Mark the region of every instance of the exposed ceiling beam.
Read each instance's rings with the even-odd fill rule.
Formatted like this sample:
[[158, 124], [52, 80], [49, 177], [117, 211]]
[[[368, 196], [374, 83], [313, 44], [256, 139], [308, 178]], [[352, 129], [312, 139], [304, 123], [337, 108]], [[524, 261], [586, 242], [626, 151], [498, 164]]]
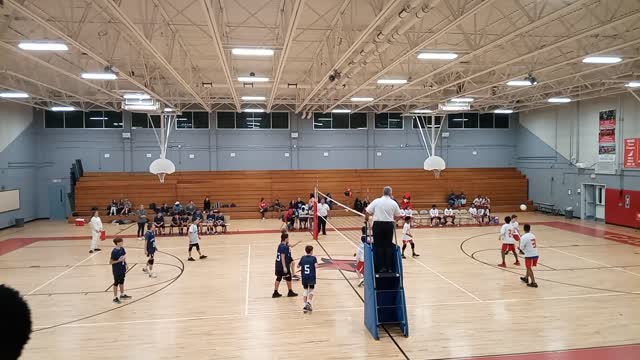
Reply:
[[[425, 80], [433, 78], [437, 74], [443, 71], [451, 68], [458, 64], [468, 62], [479, 55], [504, 44], [526, 33], [536, 29], [545, 24], [556, 20], [582, 7], [589, 2], [594, 2], [594, 0], [580, 0], [568, 6], [566, 6], [544, 17], [540, 18], [505, 35], [477, 49], [443, 65], [426, 74], [415, 79], [411, 82], [421, 82]], [[396, 88], [386, 93], [382, 96], [366, 104], [368, 106], [372, 105], [382, 99], [402, 91], [406, 90], [408, 84]], [[523, 12], [526, 13], [523, 8]]]
[[[370, 35], [380, 24], [389, 15], [390, 11], [395, 5], [401, 1], [398, 0], [394, 0], [388, 1], [386, 5], [371, 22], [366, 29], [362, 31], [357, 39], [332, 67], [312, 90], [298, 107], [296, 112], [299, 112], [327, 82], [330, 74], [336, 69], [340, 67], [351, 55]], [[322, 43], [319, 47], [323, 47]]]
[[[602, 93], [590, 96], [575, 98], [573, 102], [582, 101], [590, 99], [605, 97], [618, 94], [625, 93], [627, 92], [627, 88], [622, 90], [617, 90], [610, 92], [606, 93]], [[519, 112], [524, 112], [542, 108], [550, 107], [555, 106], [562, 106], [561, 104], [545, 103], [544, 105], [529, 107], [515, 110]], [[604, 90], [603, 88], [599, 90]]]
[[[19, 4], [14, 0], [5, 0], [13, 7], [27, 17], [43, 27], [52, 33], [58, 36], [65, 41], [82, 52], [85, 53], [96, 61], [104, 66], [112, 66], [109, 62], [61, 30], [57, 27], [53, 25], [48, 21], [40, 17], [26, 7]], [[172, 105], [169, 101], [137, 81], [126, 73], [115, 69], [119, 72], [118, 76], [127, 80], [139, 88], [155, 98], [169, 105]], [[121, 96], [116, 94], [117, 98]]]
[[227, 82], [229, 91], [231, 94], [237, 111], [241, 111], [241, 107], [239, 98], [234, 86], [234, 83], [222, 41], [220, 32], [212, 5], [210, 0], [201, 0], [202, 5], [213, 42], [220, 58], [220, 62]]
[[140, 30], [114, 1], [110, 0], [104, 0], [102, 1], [116, 18], [120, 22], [124, 25], [145, 48], [148, 51], [152, 54], [155, 58], [194, 98], [199, 103], [206, 109], [208, 109], [208, 105], [203, 100], [200, 96], [182, 77], [146, 37]]
[[24, 105], [37, 108], [44, 110], [49, 110], [49, 108], [39, 105], [34, 102], [29, 102], [23, 101], [16, 99], [3, 99], [5, 98], [1, 99], [0, 103], [3, 101], [18, 103]]
[[78, 81], [86, 85], [102, 92], [112, 97], [120, 99], [122, 97], [118, 94], [109, 90], [103, 88], [95, 84], [84, 79], [77, 75], [55, 66], [46, 61], [43, 60], [4, 42], [0, 41], [0, 47], [7, 49], [16, 53], [42, 66], [65, 75]]
[[296, 1], [291, 12], [292, 13], [284, 40], [284, 42], [273, 81], [272, 89], [267, 104], [267, 112], [271, 112], [270, 111], [277, 93], [278, 87], [290, 48], [293, 41], [293, 35], [297, 26], [297, 24], [301, 16], [304, 5], [304, 0], [296, 0]]
[[9, 70], [0, 71], [12, 77], [19, 78], [26, 81], [51, 89], [69, 96], [71, 96], [85, 102], [88, 102], [108, 109], [114, 111], [120, 111], [115, 108], [102, 103], [99, 103], [82, 96], [75, 94], [59, 88], [39, 81], [20, 74], [14, 72]]
[[384, 67], [357, 87], [331, 106], [327, 111], [332, 111], [336, 106], [350, 98], [358, 92], [367, 84], [381, 76], [389, 70], [402, 63], [406, 59], [426, 47], [434, 41], [438, 39], [452, 29], [456, 27], [469, 17], [477, 13], [486, 7], [492, 4], [495, 0], [479, 0], [476, 5], [471, 8], [466, 12], [454, 19], [441, 29], [426, 39], [416, 46], [405, 52], [393, 61]]
[[[30, 98], [39, 99], [64, 106], [69, 106], [72, 104], [69, 102], [64, 102], [56, 100], [51, 99], [46, 97], [31, 93], [29, 93]], [[0, 84], [0, 88], [2, 88], [15, 92], [28, 92], [23, 89], [19, 89], [14, 87], [2, 84]]]
[[446, 84], [433, 90], [399, 103], [385, 110], [386, 111], [392, 108], [407, 104], [410, 104], [422, 98], [441, 91], [448, 87], [463, 83], [475, 77], [489, 73], [501, 68], [520, 62], [552, 49], [568, 45], [575, 41], [584, 37], [600, 33], [603, 30], [619, 25], [624, 22], [637, 18], [640, 14], [640, 9], [637, 9], [613, 21], [608, 21], [602, 24], [559, 41], [537, 49], [537, 50], [525, 54], [504, 62], [492, 67], [470, 75], [463, 78]]

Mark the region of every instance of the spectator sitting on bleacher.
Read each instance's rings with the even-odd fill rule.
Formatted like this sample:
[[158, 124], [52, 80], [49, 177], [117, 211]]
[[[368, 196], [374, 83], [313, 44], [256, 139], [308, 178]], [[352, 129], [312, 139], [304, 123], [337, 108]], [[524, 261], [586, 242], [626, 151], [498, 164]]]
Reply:
[[300, 197], [298, 197], [296, 202], [295, 205], [296, 210], [300, 211], [301, 208], [307, 204], [303, 201], [302, 201]]
[[455, 225], [455, 218], [454, 211], [450, 205], [449, 207], [444, 210], [444, 214], [443, 219], [444, 225], [447, 225], [449, 218], [451, 221], [451, 225]]
[[190, 224], [189, 217], [186, 213], [183, 212], [180, 218], [180, 234], [187, 234], [188, 228]]
[[481, 222], [478, 216], [478, 210], [476, 207], [476, 205], [472, 204], [468, 212], [469, 212], [470, 217], [479, 223]]
[[283, 216], [283, 223], [286, 224], [287, 228], [289, 231], [293, 230], [295, 222], [295, 209], [291, 206], [290, 206], [286, 213]]
[[178, 214], [174, 214], [172, 217], [170, 227], [170, 232], [172, 235], [174, 227], [175, 228], [178, 228], [179, 232], [180, 236], [181, 235], [183, 234], [182, 229], [180, 222], [180, 217]]
[[458, 205], [456, 206], [460, 207], [464, 207], [465, 206], [467, 201], [466, 196], [463, 191], [458, 195], [457, 199]]
[[165, 226], [164, 213], [160, 212], [159, 211], [154, 218], [154, 222], [156, 225], [156, 233], [161, 235], [164, 234]]
[[183, 208], [179, 201], [176, 201], [173, 208], [173, 214], [177, 215], [181, 215]]
[[[226, 233], [227, 229], [227, 224], [226, 224], [224, 215], [221, 213], [217, 213], [216, 216], [215, 221], [214, 234], [221, 233]], [[217, 231], [217, 227], [220, 227], [220, 232]]]
[[478, 221], [481, 225], [482, 224], [484, 223], [484, 219], [486, 215], [486, 210], [481, 206], [479, 206], [477, 210], [477, 215]]
[[111, 203], [109, 207], [109, 214], [110, 216], [114, 216], [117, 215], [117, 211], [118, 205], [117, 201], [114, 198]]
[[434, 220], [436, 220], [438, 225], [441, 226], [442, 226], [441, 220], [442, 220], [440, 216], [439, 215], [439, 211], [436, 206], [435, 203], [430, 210], [429, 212], [430, 216], [430, 224], [432, 228], [434, 224]]
[[477, 209], [480, 205], [481, 207], [481, 195], [477, 195], [477, 196], [473, 201], [473, 205], [477, 206], [476, 207]]
[[266, 214], [268, 211], [268, 205], [264, 198], [261, 198], [259, 205], [259, 211], [261, 215], [261, 219], [264, 220], [265, 220], [266, 216]]
[[411, 194], [408, 192], [403, 195], [402, 201], [400, 205], [400, 208], [403, 210], [413, 210], [413, 206], [411, 202]]
[[190, 200], [188, 204], [185, 208], [185, 210], [188, 215], [193, 215], [195, 212], [197, 208], [194, 203], [194, 202]]
[[307, 228], [309, 216], [309, 212], [306, 203], [299, 208], [298, 213], [299, 225], [301, 229], [303, 228]]
[[325, 201], [325, 203], [329, 206], [329, 210], [332, 210], [333, 202], [332, 196], [330, 192], [328, 192]]
[[490, 209], [491, 205], [490, 203], [490, 199], [486, 196], [484, 196], [483, 199], [483, 204], [486, 209]]
[[361, 200], [360, 199], [356, 197], [354, 203], [353, 208], [357, 211], [361, 213], [363, 213], [364, 209], [364, 207]]
[[215, 225], [216, 216], [213, 210], [212, 210], [210, 211], [209, 211], [206, 217], [206, 223], [207, 229], [206, 233], [208, 234], [215, 233]]
[[197, 222], [199, 234], [200, 232], [201, 234], [201, 228], [204, 224], [204, 219], [205, 217], [201, 210], [197, 209], [193, 212], [192, 219], [191, 219], [193, 223], [196, 223], [196, 220], [200, 220], [200, 221], [198, 224]]
[[170, 210], [167, 204], [165, 202], [161, 207], [157, 209], [158, 213], [162, 213], [164, 215], [168, 215], [170, 214]]
[[273, 202], [272, 206], [275, 212], [276, 211], [280, 211], [284, 210], [284, 206], [280, 203], [279, 199], [276, 199], [274, 203]]
[[456, 196], [453, 191], [448, 195], [448, 203], [449, 207], [454, 207], [456, 203]]
[[129, 216], [131, 211], [131, 203], [127, 200], [129, 199], [125, 199], [123, 202], [123, 209], [121, 213], [122, 215]]
[[486, 219], [486, 223], [489, 224], [490, 224], [491, 220], [490, 210], [489, 208], [485, 208], [483, 213], [482, 220], [484, 221], [485, 217]]

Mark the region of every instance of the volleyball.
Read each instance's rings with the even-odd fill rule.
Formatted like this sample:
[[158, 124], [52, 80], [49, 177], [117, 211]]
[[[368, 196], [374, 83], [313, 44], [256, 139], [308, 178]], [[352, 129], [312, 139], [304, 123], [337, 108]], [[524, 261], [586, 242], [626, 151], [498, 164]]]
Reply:
[[527, 206], [525, 204], [521, 204], [520, 206], [520, 210], [522, 211], [526, 211], [527, 210]]

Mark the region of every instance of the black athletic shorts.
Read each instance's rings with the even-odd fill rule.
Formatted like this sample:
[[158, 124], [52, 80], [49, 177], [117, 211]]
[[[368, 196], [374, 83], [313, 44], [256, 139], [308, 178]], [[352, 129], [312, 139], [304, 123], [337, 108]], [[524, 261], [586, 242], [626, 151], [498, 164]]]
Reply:
[[195, 247], [198, 251], [200, 250], [199, 243], [194, 243], [196, 244], [189, 244], [189, 251], [190, 251]]
[[121, 274], [113, 274], [114, 278], [114, 286], [123, 285], [125, 280], [125, 274], [123, 273]]
[[292, 279], [291, 271], [285, 274], [283, 270], [276, 269], [275, 274], [276, 278], [276, 281], [280, 281], [283, 279], [286, 281], [291, 281]]
[[314, 289], [315, 287], [315, 283], [311, 284], [303, 282], [302, 284], [303, 288], [303, 289], [307, 290], [308, 289]]

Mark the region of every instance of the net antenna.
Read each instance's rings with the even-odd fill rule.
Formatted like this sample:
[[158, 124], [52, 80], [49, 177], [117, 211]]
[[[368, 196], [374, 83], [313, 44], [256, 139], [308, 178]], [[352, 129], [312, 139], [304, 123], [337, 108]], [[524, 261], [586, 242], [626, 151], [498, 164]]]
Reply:
[[[175, 166], [173, 162], [166, 157], [169, 136], [174, 125], [178, 112], [171, 110], [165, 109], [165, 111], [153, 115], [149, 113], [147, 115], [153, 129], [160, 148], [160, 157], [150, 164], [149, 171], [159, 177], [160, 183], [164, 183], [165, 177], [167, 174], [171, 174], [175, 172]], [[159, 134], [152, 120], [152, 116], [160, 116], [160, 125]]]
[[[440, 177], [441, 172], [446, 169], [446, 163], [442, 157], [435, 155], [436, 147], [438, 139], [440, 136], [442, 128], [442, 116], [433, 115], [411, 114], [417, 123], [419, 132], [427, 154], [427, 158], [424, 162], [424, 170], [429, 171], [433, 171], [436, 179]], [[436, 124], [436, 117], [441, 118], [441, 125]]]

